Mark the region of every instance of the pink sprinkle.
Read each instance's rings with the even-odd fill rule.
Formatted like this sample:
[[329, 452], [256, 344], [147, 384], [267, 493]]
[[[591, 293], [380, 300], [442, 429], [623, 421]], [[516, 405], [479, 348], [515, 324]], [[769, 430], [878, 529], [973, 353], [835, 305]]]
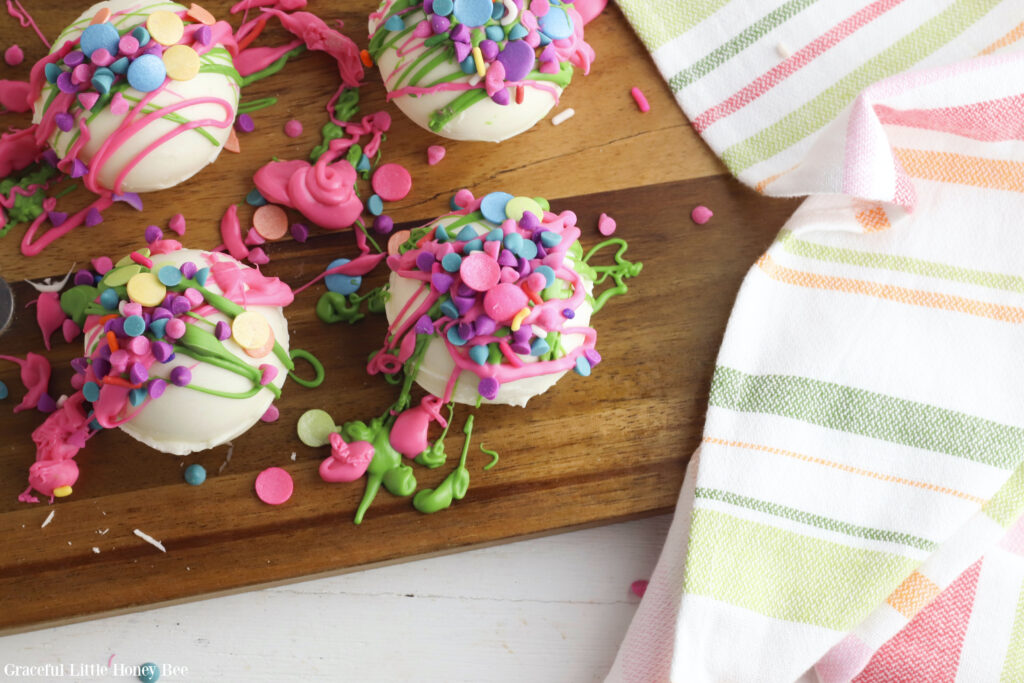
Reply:
[[112, 269], [113, 265], [112, 259], [105, 256], [92, 259], [91, 264], [96, 272], [101, 275], [104, 275]]
[[22, 49], [16, 44], [12, 44], [4, 53], [5, 62], [10, 66], [16, 66], [20, 64], [24, 61], [24, 54]]
[[703, 205], [697, 205], [691, 212], [691, 218], [693, 222], [699, 225], [706, 224], [714, 215], [712, 211], [707, 207]]
[[258, 246], [266, 243], [266, 239], [262, 237], [255, 228], [250, 228], [246, 234], [244, 241], [247, 246]]
[[639, 597], [643, 597], [647, 589], [649, 584], [649, 580], [637, 580], [632, 583], [630, 587], [632, 592]]
[[249, 251], [248, 260], [255, 265], [264, 265], [270, 261], [269, 257], [261, 247], [256, 247]]
[[81, 329], [72, 319], [68, 318], [63, 321], [62, 326], [62, 331], [65, 341], [69, 343], [79, 336]]
[[631, 94], [641, 112], [644, 113], [650, 111], [650, 106], [648, 101], [643, 92], [637, 87], [633, 87], [631, 90]]
[[280, 416], [279, 410], [276, 406], [270, 405], [267, 410], [261, 418], [261, 422], [270, 423], [276, 422]]
[[143, 256], [139, 253], [135, 251], [130, 253], [130, 257], [134, 262], [143, 266], [147, 268], [152, 268], [153, 262], [148, 258]]
[[129, 103], [123, 96], [121, 92], [117, 92], [110, 101], [110, 111], [115, 115], [123, 115], [127, 113], [129, 109]]
[[278, 467], [271, 467], [264, 470], [257, 476], [255, 484], [255, 491], [260, 500], [271, 505], [279, 505], [289, 500], [293, 492], [293, 480], [287, 471]]
[[182, 214], [178, 213], [171, 218], [168, 225], [169, 229], [179, 235], [184, 235], [186, 228], [186, 220]]
[[599, 218], [598, 225], [598, 229], [601, 234], [605, 236], [610, 236], [615, 232], [617, 225], [615, 220], [604, 213], [602, 213]]
[[87, 91], [78, 94], [78, 99], [83, 108], [90, 111], [97, 102], [99, 98], [99, 94], [94, 91]]
[[259, 367], [261, 374], [260, 384], [264, 386], [273, 381], [278, 376], [278, 370], [274, 365], [268, 364], [261, 364]]
[[285, 124], [284, 129], [286, 136], [293, 138], [299, 137], [303, 132], [303, 126], [301, 122], [296, 119], [291, 119]]
[[427, 155], [428, 165], [433, 166], [440, 162], [446, 156], [446, 147], [439, 145], [430, 145], [427, 150]]

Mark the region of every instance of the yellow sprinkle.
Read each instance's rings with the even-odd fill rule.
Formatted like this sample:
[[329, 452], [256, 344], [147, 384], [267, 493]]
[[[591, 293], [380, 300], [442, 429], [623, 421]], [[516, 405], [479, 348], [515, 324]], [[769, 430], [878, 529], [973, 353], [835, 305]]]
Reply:
[[163, 60], [168, 77], [177, 81], [187, 81], [196, 77], [200, 69], [200, 58], [198, 54], [192, 47], [181, 44], [176, 44], [168, 48], [163, 54]]
[[132, 301], [146, 307], [152, 307], [159, 306], [163, 301], [166, 294], [166, 288], [152, 272], [142, 272], [134, 275], [129, 279], [126, 285], [128, 295]]
[[543, 208], [534, 200], [528, 197], [519, 196], [509, 200], [505, 207], [506, 215], [516, 221], [520, 220], [525, 212], [529, 212], [535, 215], [538, 219], [543, 220]]
[[259, 349], [265, 345], [271, 334], [271, 329], [265, 318], [257, 312], [245, 311], [234, 318], [232, 325], [232, 338], [244, 349]]
[[486, 66], [480, 48], [477, 46], [472, 48], [472, 52], [478, 75], [483, 78], [486, 74]]
[[72, 487], [66, 485], [53, 489], [53, 495], [56, 497], [66, 497], [72, 493]]
[[159, 10], [151, 13], [146, 22], [146, 27], [152, 38], [161, 45], [168, 46], [178, 43], [183, 36], [184, 24], [178, 15], [167, 11]]
[[530, 314], [530, 309], [527, 307], [523, 307], [514, 317], [510, 326], [510, 329], [514, 332], [519, 330], [524, 319]]

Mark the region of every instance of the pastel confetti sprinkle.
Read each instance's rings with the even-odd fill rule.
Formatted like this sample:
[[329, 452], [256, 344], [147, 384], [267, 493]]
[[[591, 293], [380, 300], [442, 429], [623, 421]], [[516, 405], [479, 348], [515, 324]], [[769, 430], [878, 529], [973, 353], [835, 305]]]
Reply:
[[4, 61], [10, 66], [19, 66], [24, 60], [24, 52], [17, 44], [13, 44], [6, 49], [4, 53]]
[[615, 220], [604, 213], [602, 213], [599, 218], [598, 225], [599, 232], [604, 236], [611, 236], [615, 231], [617, 226]]
[[151, 13], [148, 17], [145, 26], [153, 40], [165, 46], [172, 46], [180, 41], [184, 32], [184, 25], [180, 17], [169, 11], [158, 10]]
[[260, 472], [255, 481], [255, 491], [261, 501], [270, 505], [279, 505], [285, 503], [292, 496], [294, 485], [292, 478], [286, 470], [278, 467], [271, 467]]
[[257, 233], [264, 238], [271, 241], [281, 239], [288, 233], [289, 225], [287, 215], [281, 207], [271, 204], [266, 204], [256, 209], [253, 216], [253, 225]]
[[200, 58], [198, 54], [192, 47], [180, 44], [169, 47], [163, 54], [163, 61], [167, 76], [173, 80], [180, 81], [187, 81], [196, 77], [200, 69]]
[[303, 124], [296, 119], [291, 119], [285, 124], [284, 129], [285, 135], [290, 138], [298, 138], [303, 132]]
[[697, 205], [691, 212], [691, 218], [693, 222], [699, 225], [704, 225], [714, 216], [713, 212], [707, 207], [703, 205]]
[[385, 201], [399, 201], [408, 195], [412, 187], [412, 180], [410, 172], [399, 164], [389, 163], [380, 166], [373, 175], [371, 183], [375, 193]]
[[427, 157], [428, 165], [433, 166], [440, 162], [446, 156], [446, 147], [439, 145], [430, 145], [427, 150]]
[[644, 93], [637, 87], [633, 87], [631, 90], [631, 95], [635, 101], [638, 108], [641, 112], [645, 113], [650, 111], [650, 105]]

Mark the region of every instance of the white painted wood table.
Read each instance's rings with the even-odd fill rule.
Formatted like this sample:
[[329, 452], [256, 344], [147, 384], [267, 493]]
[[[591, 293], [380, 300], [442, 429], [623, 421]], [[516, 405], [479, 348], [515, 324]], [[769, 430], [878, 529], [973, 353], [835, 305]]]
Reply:
[[[639, 601], [630, 591], [631, 582], [651, 576], [672, 516], [657, 517], [258, 591], [0, 638], [0, 680], [35, 681], [64, 680], [139, 680], [128, 669], [149, 662], [187, 668], [187, 673], [166, 670], [160, 681], [261, 681], [326, 680], [364, 683], [401, 681], [434, 682], [571, 682], [603, 680]], [[18, 676], [19, 667], [43, 667], [37, 676]], [[114, 654], [109, 671], [102, 671]]]

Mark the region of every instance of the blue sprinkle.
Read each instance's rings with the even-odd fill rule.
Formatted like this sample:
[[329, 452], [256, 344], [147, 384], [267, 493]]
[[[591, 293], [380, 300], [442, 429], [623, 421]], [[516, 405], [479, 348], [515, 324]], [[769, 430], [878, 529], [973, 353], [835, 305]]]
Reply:
[[7, 385], [2, 381], [0, 381], [0, 400], [6, 399], [9, 395], [9, 391]]
[[457, 237], [458, 241], [468, 242], [469, 241], [477, 238], [477, 232], [472, 227], [467, 225], [460, 231]]
[[462, 346], [466, 344], [466, 340], [459, 336], [457, 326], [453, 326], [448, 329], [447, 334], [447, 338], [449, 342], [456, 346]]
[[148, 396], [147, 390], [140, 388], [136, 388], [129, 391], [129, 401], [132, 406], [136, 407], [142, 404]]
[[114, 81], [114, 74], [109, 68], [102, 67], [95, 70], [91, 79], [91, 83], [94, 89], [102, 95], [107, 94]]
[[146, 324], [144, 319], [139, 315], [132, 315], [125, 318], [123, 325], [125, 334], [131, 337], [136, 337], [142, 335], [146, 329]]
[[141, 665], [138, 677], [142, 683], [156, 683], [160, 676], [160, 669], [157, 664], [150, 662]]
[[448, 234], [443, 225], [438, 225], [435, 232], [435, 240], [439, 242], [446, 242], [450, 240], [450, 238]]
[[[491, 0], [457, 0], [454, 6], [455, 16], [461, 23], [465, 24], [471, 28], [483, 26], [491, 17], [493, 10], [493, 4]], [[434, 12], [439, 12], [438, 7], [439, 3], [443, 7], [447, 5], [452, 5], [451, 0], [435, 0], [434, 7]]]
[[103, 23], [90, 25], [83, 31], [80, 37], [80, 48], [86, 57], [91, 57], [92, 53], [101, 48], [106, 49], [110, 55], [118, 55], [120, 36], [117, 30], [111, 23]]
[[384, 26], [387, 30], [392, 31], [400, 31], [405, 29], [405, 24], [401, 17], [397, 15], [392, 15], [387, 21]]
[[516, 232], [512, 232], [504, 237], [503, 243], [505, 247], [514, 253], [518, 254], [522, 246], [524, 240], [520, 234]]
[[184, 478], [187, 483], [193, 486], [198, 486], [205, 482], [207, 474], [205, 468], [201, 465], [197, 464], [193, 464], [188, 466], [184, 473]]
[[[467, 75], [476, 73], [477, 69], [476, 68], [475, 61], [471, 53], [470, 55], [460, 62], [460, 69]], [[56, 75], [54, 78], [56, 79]]]
[[85, 383], [82, 389], [84, 398], [90, 402], [95, 402], [99, 399], [100, 393], [100, 388], [97, 383], [90, 381]]
[[59, 66], [53, 63], [47, 63], [44, 68], [44, 73], [48, 82], [52, 84], [56, 83], [57, 79], [63, 71]]
[[205, 286], [206, 283], [210, 274], [210, 270], [208, 267], [204, 267], [197, 272], [194, 278], [200, 286]]
[[457, 204], [455, 199], [455, 195], [453, 195], [450, 200], [449, 204], [452, 211], [457, 211], [461, 209], [463, 207], [461, 207]]
[[118, 306], [120, 299], [117, 292], [113, 288], [109, 288], [100, 293], [100, 304], [108, 310], [115, 310]]
[[168, 320], [167, 318], [161, 318], [152, 321], [149, 325], [149, 328], [152, 334], [158, 339], [164, 337], [166, 325]]
[[432, 7], [432, 13], [442, 16], [447, 16], [451, 14], [454, 8], [454, 4], [452, 0], [434, 0]]
[[161, 86], [166, 78], [166, 68], [161, 58], [151, 54], [144, 54], [135, 58], [128, 67], [127, 74], [127, 80], [132, 87], [141, 92], [152, 92]]
[[516, 253], [519, 257], [530, 260], [536, 257], [538, 253], [537, 246], [533, 241], [524, 239], [520, 248]]
[[550, 347], [545, 339], [538, 337], [531, 343], [530, 352], [532, 356], [539, 357], [544, 355], [550, 352]]
[[525, 38], [528, 34], [528, 30], [520, 24], [516, 24], [509, 32], [508, 37], [510, 41]]
[[586, 377], [590, 375], [592, 370], [591, 365], [582, 355], [577, 358], [575, 365], [575, 370], [580, 376]]
[[546, 34], [542, 32], [538, 32], [539, 38], [539, 43], [541, 46], [545, 46], [551, 42], [551, 38]]
[[[324, 282], [328, 290], [346, 296], [355, 293], [361, 287], [362, 280], [361, 276], [356, 276], [340, 274], [333, 274], [325, 277]], [[340, 258], [331, 262], [326, 268], [329, 270], [350, 262], [348, 258]]]
[[[503, 40], [505, 37], [504, 30], [500, 26], [490, 25], [485, 28], [485, 33], [487, 38], [497, 42]], [[496, 10], [500, 6], [496, 5]]]
[[369, 158], [366, 154], [362, 154], [360, 159], [357, 163], [355, 167], [357, 171], [361, 172], [370, 171], [371, 163]]
[[168, 264], [160, 268], [157, 275], [159, 281], [167, 287], [173, 287], [179, 284], [183, 277], [181, 270], [176, 266]]
[[555, 272], [550, 266], [542, 265], [535, 268], [533, 272], [542, 274], [544, 277], [546, 282], [545, 287], [549, 287], [553, 285], [555, 281]]
[[550, 231], [543, 231], [541, 235], [540, 239], [543, 246], [547, 248], [551, 248], [560, 244], [563, 238], [561, 234]]
[[268, 204], [268, 202], [259, 191], [257, 188], [253, 188], [246, 196], [246, 203], [251, 206], [258, 207]]
[[539, 28], [542, 33], [555, 40], [568, 38], [572, 37], [574, 30], [573, 23], [569, 16], [564, 9], [551, 7], [546, 14], [538, 19]]
[[138, 41], [140, 48], [148, 44], [150, 39], [150, 35], [148, 31], [144, 26], [141, 25], [132, 30], [131, 34]]
[[89, 423], [89, 429], [92, 431], [99, 431], [103, 429], [102, 425], [96, 419], [92, 419]]
[[442, 260], [442, 266], [446, 272], [452, 273], [456, 272], [460, 269], [462, 258], [459, 254], [453, 253], [449, 253], [444, 256]]
[[501, 241], [504, 237], [504, 231], [500, 228], [495, 228], [488, 233], [486, 237], [486, 241]]
[[491, 18], [498, 22], [505, 14], [505, 10], [504, 5], [500, 2], [496, 2], [493, 9]]
[[500, 224], [508, 218], [506, 211], [506, 206], [509, 201], [514, 198], [511, 194], [503, 192], [492, 192], [485, 196], [481, 201], [480, 210], [484, 218], [496, 224]]
[[458, 310], [453, 302], [449, 299], [440, 304], [440, 309], [443, 315], [453, 320], [457, 319], [459, 316]]
[[483, 251], [483, 242], [479, 238], [468, 241], [464, 247], [464, 253], [468, 253], [474, 251]]
[[383, 201], [377, 194], [373, 194], [368, 199], [366, 205], [368, 210], [372, 215], [377, 216], [383, 213]]
[[470, 358], [479, 365], [485, 365], [489, 355], [488, 347], [484, 345], [475, 345], [469, 349], [469, 354]]
[[109, 65], [109, 69], [115, 74], [122, 75], [126, 73], [131, 61], [126, 57], [121, 57]]

